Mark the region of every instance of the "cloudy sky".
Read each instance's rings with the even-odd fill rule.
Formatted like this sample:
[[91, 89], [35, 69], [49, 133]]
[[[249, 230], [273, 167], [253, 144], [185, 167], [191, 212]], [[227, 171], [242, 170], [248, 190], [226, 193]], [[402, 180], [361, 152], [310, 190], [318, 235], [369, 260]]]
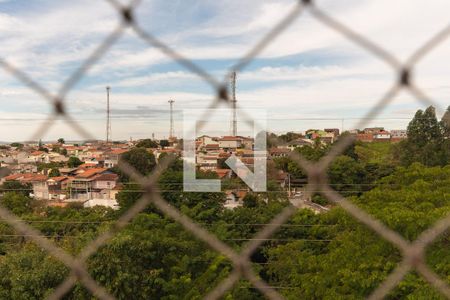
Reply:
[[[300, 131], [310, 128], [334, 127], [352, 129], [377, 101], [392, 85], [396, 78], [393, 69], [386, 63], [313, 18], [311, 14], [306, 11], [249, 65], [237, 75], [237, 96], [239, 105], [245, 109], [268, 109], [268, 128], [276, 132]], [[67, 95], [66, 103], [71, 116], [97, 138], [105, 138], [105, 86], [111, 86], [112, 132], [113, 139], [121, 139], [150, 137], [153, 132], [160, 139], [168, 135], [168, 99], [175, 99], [176, 135], [182, 134], [181, 110], [186, 109], [200, 109], [206, 107], [214, 97], [213, 89], [200, 78], [144, 42], [128, 29], [110, 50]], [[53, 93], [57, 92], [59, 87], [95, 48], [119, 23], [120, 19], [113, 7], [104, 0], [0, 0], [0, 57], [22, 70]], [[136, 13], [140, 26], [220, 80], [231, 66], [295, 6], [297, 0], [171, 0], [143, 0]], [[382, 47], [403, 62], [439, 31], [449, 25], [450, 3], [445, 0], [317, 0], [317, 6], [338, 20]], [[52, 110], [47, 102], [3, 70], [0, 70], [0, 141], [28, 140]], [[431, 51], [415, 68], [415, 80], [422, 90], [443, 107], [450, 105], [450, 38]], [[378, 125], [391, 129], [404, 128], [416, 110], [425, 106], [404, 91], [374, 120], [366, 126]], [[81, 139], [79, 135], [59, 120], [41, 139], [50, 140], [63, 136], [67, 139]], [[228, 131], [230, 125], [225, 121], [221, 126], [212, 126], [217, 130]]]

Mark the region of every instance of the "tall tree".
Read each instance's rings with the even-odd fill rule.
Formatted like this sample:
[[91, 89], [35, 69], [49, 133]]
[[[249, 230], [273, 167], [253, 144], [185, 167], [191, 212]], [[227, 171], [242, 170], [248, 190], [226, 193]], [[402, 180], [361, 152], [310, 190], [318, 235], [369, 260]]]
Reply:
[[409, 165], [415, 162], [419, 162], [425, 165], [429, 166], [446, 165], [450, 160], [450, 152], [448, 149], [448, 142], [445, 141], [443, 126], [444, 122], [439, 122], [436, 116], [436, 112], [434, 107], [430, 106], [424, 111], [418, 110], [408, 126], [407, 129], [408, 138], [397, 146], [397, 156], [403, 165]]

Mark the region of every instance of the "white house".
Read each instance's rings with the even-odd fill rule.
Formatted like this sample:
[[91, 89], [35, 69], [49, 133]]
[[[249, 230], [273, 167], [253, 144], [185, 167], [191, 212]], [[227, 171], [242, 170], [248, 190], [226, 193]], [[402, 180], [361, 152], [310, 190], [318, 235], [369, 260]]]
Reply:
[[240, 148], [242, 145], [242, 139], [238, 137], [230, 136], [224, 136], [218, 140], [219, 144], [219, 147], [223, 149], [236, 148]]

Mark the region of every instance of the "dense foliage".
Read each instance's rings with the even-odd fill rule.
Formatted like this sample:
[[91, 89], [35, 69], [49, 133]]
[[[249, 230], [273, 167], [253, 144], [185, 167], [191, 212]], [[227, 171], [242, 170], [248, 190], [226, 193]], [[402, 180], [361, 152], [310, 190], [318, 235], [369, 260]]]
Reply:
[[415, 162], [419, 162], [428, 166], [443, 166], [450, 163], [450, 106], [441, 121], [438, 121], [435, 109], [430, 106], [424, 111], [421, 110], [417, 111], [413, 119], [409, 124], [407, 129], [408, 135], [408, 139], [401, 142], [398, 146], [396, 153], [399, 159], [403, 165], [409, 165]]

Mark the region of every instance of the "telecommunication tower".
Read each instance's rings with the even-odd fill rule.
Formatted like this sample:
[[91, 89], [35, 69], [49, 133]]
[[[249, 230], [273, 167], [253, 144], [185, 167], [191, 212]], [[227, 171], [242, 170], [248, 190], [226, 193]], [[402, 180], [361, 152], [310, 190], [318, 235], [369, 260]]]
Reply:
[[232, 72], [230, 76], [230, 84], [231, 96], [230, 100], [232, 104], [231, 106], [232, 108], [231, 133], [231, 136], [237, 136], [237, 114], [236, 109], [237, 111], [236, 88], [236, 72]]
[[169, 100], [168, 102], [170, 105], [170, 126], [169, 139], [170, 139], [174, 137], [174, 132], [173, 115], [173, 103], [176, 101], [172, 100]]
[[107, 95], [107, 107], [106, 114], [107, 112], [106, 129], [106, 143], [108, 143], [110, 142], [111, 134], [111, 128], [110, 109], [110, 87], [108, 86], [106, 87]]

